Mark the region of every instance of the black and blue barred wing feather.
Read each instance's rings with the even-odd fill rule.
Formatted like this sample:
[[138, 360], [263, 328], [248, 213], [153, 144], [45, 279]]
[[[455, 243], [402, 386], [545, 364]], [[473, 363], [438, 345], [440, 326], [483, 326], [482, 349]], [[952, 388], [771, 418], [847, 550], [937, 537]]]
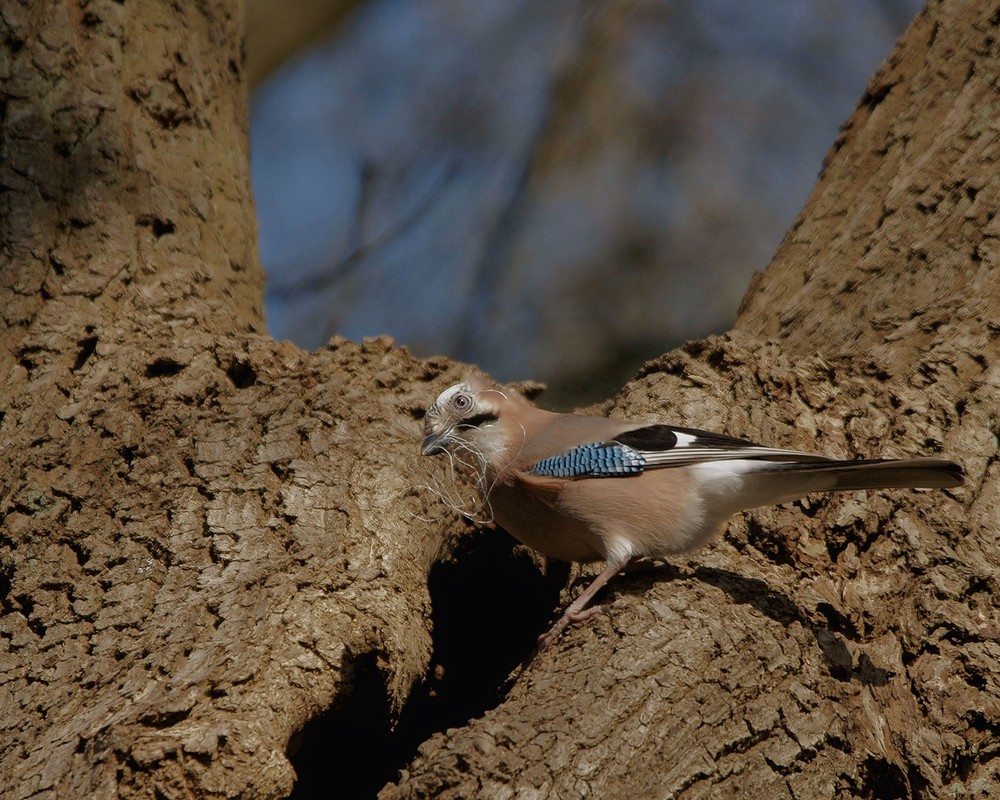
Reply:
[[594, 477], [615, 477], [638, 474], [644, 470], [645, 460], [641, 453], [623, 444], [613, 441], [590, 443], [576, 447], [564, 453], [543, 459], [533, 465], [529, 471], [531, 475], [542, 477], [571, 478]]

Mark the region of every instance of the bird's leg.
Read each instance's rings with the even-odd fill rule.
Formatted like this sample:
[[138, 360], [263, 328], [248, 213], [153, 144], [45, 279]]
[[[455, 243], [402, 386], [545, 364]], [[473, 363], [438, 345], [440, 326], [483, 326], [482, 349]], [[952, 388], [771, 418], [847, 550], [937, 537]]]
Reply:
[[602, 610], [602, 606], [585, 608], [601, 588], [624, 567], [627, 562], [617, 560], [608, 563], [606, 567], [566, 609], [564, 613], [549, 630], [538, 639], [538, 650], [544, 650], [571, 624], [585, 620]]

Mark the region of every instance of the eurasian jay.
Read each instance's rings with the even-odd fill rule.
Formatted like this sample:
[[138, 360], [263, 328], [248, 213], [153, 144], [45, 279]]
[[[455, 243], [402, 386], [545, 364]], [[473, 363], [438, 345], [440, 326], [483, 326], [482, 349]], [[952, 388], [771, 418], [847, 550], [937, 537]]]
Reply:
[[604, 560], [606, 566], [539, 641], [540, 649], [548, 645], [571, 623], [588, 618], [600, 608], [585, 608], [597, 592], [632, 559], [684, 553], [704, 545], [733, 513], [756, 507], [788, 502], [812, 492], [885, 488], [949, 488], [964, 483], [961, 465], [941, 458], [842, 461], [804, 452], [766, 447], [725, 435], [663, 424], [650, 424], [546, 411], [479, 379], [471, 379], [444, 390], [426, 412], [422, 455], [448, 453], [473, 473], [484, 504], [498, 524], [523, 543], [551, 558], [581, 562]]

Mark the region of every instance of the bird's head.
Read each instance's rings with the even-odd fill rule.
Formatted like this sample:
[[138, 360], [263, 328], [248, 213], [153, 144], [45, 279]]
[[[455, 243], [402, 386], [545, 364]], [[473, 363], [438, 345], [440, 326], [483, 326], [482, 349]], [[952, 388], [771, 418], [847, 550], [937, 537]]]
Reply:
[[506, 395], [498, 389], [477, 379], [471, 379], [453, 385], [442, 392], [428, 409], [425, 416], [425, 436], [421, 449], [422, 455], [434, 455], [448, 451], [465, 450], [488, 462], [502, 442], [500, 420], [502, 408], [507, 401]]

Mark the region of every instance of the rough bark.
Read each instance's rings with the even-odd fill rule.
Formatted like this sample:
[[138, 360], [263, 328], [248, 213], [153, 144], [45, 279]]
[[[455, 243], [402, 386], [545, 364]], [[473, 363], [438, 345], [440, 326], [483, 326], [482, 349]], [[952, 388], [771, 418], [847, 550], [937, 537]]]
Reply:
[[[245, 102], [235, 4], [90, 3], [83, 9], [26, 2], [0, 7], [2, 321], [0, 423], [0, 782], [11, 797], [284, 797], [292, 790], [291, 742], [309, 719], [345, 705], [374, 679], [386, 699], [386, 728], [432, 664], [428, 575], [465, 528], [439, 511], [416, 455], [420, 408], [462, 369], [442, 361], [417, 361], [381, 339], [359, 344], [337, 340], [313, 355], [264, 336], [246, 157]], [[525, 660], [499, 705], [467, 724], [432, 737], [384, 797], [761, 796], [817, 797], [982, 796], [998, 792], [997, 569], [998, 318], [996, 119], [1000, 48], [987, 2], [933, 3], [915, 24], [848, 124], [813, 197], [729, 336], [693, 344], [651, 363], [609, 408], [615, 414], [658, 417], [845, 456], [945, 451], [964, 460], [970, 486], [953, 492], [872, 493], [819, 499], [737, 518], [724, 541], [689, 561], [613, 582], [610, 613], [570, 630], [552, 650]], [[332, 786], [359, 767], [334, 750], [326, 758]]]
[[443, 367], [416, 361], [380, 340], [361, 345], [338, 342], [311, 356], [264, 336], [253, 210], [248, 178], [245, 87], [241, 63], [241, 24], [236, 3], [22, 2], [0, 7], [0, 185], [0, 239], [2, 243], [0, 445], [0, 782], [3, 797], [278, 797], [288, 795], [294, 779], [285, 748], [303, 722], [348, 693], [361, 669], [381, 675], [395, 708], [429, 660], [426, 579], [441, 533], [417, 518], [424, 498], [411, 496], [414, 447], [396, 447], [418, 436], [413, 416], [428, 392], [417, 387]]

